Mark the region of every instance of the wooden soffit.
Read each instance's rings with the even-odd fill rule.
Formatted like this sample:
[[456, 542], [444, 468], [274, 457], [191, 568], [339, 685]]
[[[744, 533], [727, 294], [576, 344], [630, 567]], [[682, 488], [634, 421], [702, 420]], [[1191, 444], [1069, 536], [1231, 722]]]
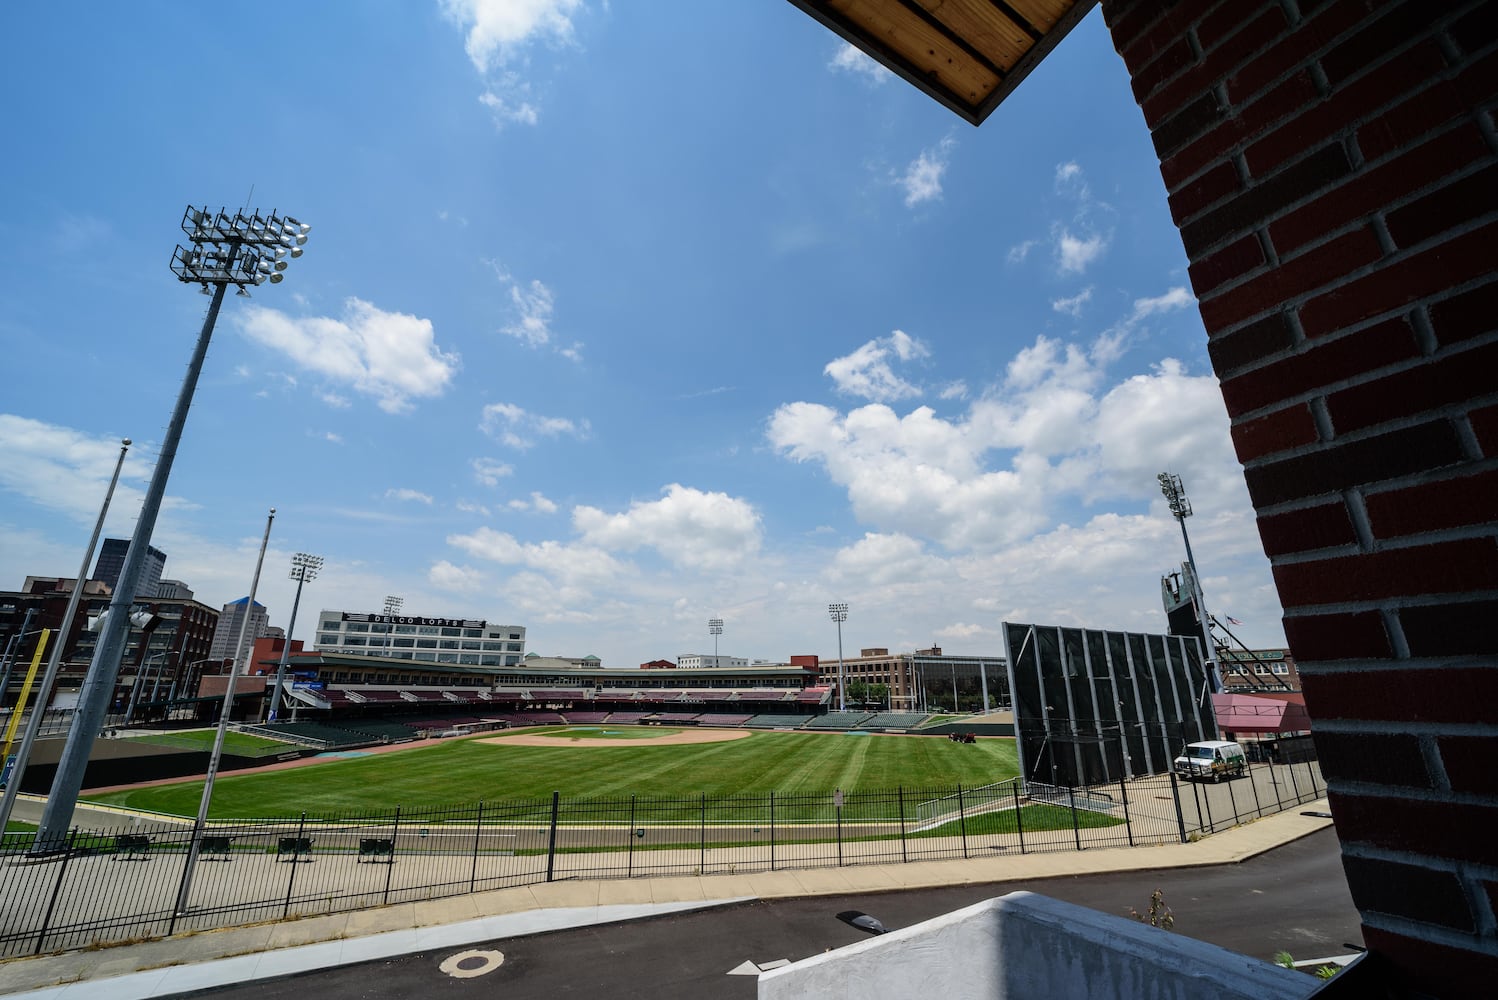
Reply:
[[1098, 2], [1094, 0], [789, 0], [837, 34], [974, 125], [980, 124]]

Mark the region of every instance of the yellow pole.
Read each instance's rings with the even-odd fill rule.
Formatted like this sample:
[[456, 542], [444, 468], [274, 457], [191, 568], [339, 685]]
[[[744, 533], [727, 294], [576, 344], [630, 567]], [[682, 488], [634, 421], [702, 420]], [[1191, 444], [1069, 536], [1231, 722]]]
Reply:
[[0, 768], [3, 768], [5, 761], [9, 758], [11, 747], [28, 699], [30, 691], [51, 632], [51, 629], [43, 629], [16, 705], [13, 709], [5, 734], [3, 751], [0, 751]]

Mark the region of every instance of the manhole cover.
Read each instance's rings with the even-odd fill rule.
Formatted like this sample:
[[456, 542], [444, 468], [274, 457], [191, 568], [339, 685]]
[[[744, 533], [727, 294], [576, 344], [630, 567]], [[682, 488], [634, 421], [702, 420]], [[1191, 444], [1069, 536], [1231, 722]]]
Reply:
[[501, 952], [493, 950], [468, 950], [451, 955], [439, 965], [440, 970], [451, 977], [461, 979], [475, 978], [490, 973], [502, 965], [504, 957]]

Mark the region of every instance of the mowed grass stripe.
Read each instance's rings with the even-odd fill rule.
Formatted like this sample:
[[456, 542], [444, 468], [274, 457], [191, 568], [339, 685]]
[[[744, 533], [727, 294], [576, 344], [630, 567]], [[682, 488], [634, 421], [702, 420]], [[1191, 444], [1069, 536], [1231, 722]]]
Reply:
[[[468, 739], [412, 750], [333, 760], [309, 767], [244, 775], [221, 774], [216, 782], [211, 814], [216, 819], [385, 812], [398, 805], [412, 809], [543, 798], [556, 791], [569, 798], [672, 797], [821, 792], [839, 788], [851, 791], [988, 784], [1015, 776], [1017, 767], [1013, 740], [987, 739], [973, 745], [956, 744], [942, 738], [795, 733], [755, 733], [744, 739], [712, 744], [665, 746], [633, 741], [609, 747], [578, 747], [561, 742], [555, 747], [504, 746]], [[195, 815], [202, 792], [202, 781], [188, 781], [86, 797], [90, 800], [177, 815]]]

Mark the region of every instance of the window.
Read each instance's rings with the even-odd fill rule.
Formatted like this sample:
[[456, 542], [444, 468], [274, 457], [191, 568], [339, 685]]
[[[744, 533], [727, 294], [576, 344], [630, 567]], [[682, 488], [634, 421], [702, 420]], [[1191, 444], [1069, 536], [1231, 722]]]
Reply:
[[513, 632], [509, 634], [509, 639], [514, 640], [518, 640], [523, 637], [518, 633], [513, 633]]
[[319, 635], [318, 642], [321, 644], [335, 644], [339, 641], [339, 637], [337, 634], [329, 633], [323, 633]]
[[1272, 667], [1274, 675], [1288, 675], [1290, 671], [1288, 666], [1284, 664], [1276, 664]]
[[478, 629], [463, 629], [463, 637], [468, 638], [482, 638], [482, 631]]
[[[345, 631], [352, 633], [354, 632], [365, 633], [371, 631], [370, 623], [361, 622], [348, 622], [345, 627]], [[337, 627], [335, 625], [323, 627]]]
[[449, 628], [445, 627], [441, 629], [441, 635], [451, 637], [457, 637], [461, 636], [462, 630], [458, 628]]

